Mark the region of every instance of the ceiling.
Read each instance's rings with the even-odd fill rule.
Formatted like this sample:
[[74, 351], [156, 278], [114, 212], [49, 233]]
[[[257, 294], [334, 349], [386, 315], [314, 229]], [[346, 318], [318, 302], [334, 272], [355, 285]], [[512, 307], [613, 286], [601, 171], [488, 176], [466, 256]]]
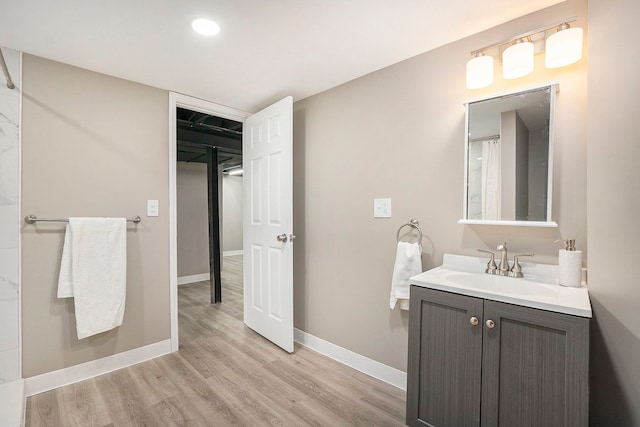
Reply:
[[[0, 45], [106, 74], [204, 99], [252, 113], [287, 95], [292, 95], [296, 101], [411, 57], [518, 17], [557, 3], [562, 0], [375, 0], [186, 0], [178, 1], [136, 0], [0, 0]], [[198, 17], [213, 18], [222, 28], [217, 37], [207, 38], [194, 33], [190, 27], [191, 20]]]
[[181, 108], [177, 108], [176, 116], [177, 120], [177, 161], [207, 163], [207, 147], [215, 147], [217, 151], [217, 163], [226, 169], [242, 164], [242, 129], [243, 123]]

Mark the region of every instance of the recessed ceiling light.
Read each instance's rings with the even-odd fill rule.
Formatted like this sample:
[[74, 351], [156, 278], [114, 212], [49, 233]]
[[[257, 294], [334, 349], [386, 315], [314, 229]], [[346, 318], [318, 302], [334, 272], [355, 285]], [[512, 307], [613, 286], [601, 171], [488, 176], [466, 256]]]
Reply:
[[213, 36], [219, 33], [220, 29], [219, 25], [213, 21], [209, 19], [199, 18], [201, 19], [196, 19], [192, 21], [191, 25], [194, 31], [202, 35], [209, 36]]

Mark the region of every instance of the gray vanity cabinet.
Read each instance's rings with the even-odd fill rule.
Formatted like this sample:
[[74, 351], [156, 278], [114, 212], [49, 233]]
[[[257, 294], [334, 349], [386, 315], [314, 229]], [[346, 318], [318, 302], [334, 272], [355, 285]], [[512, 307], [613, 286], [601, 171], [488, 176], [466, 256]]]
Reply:
[[406, 424], [413, 426], [458, 427], [470, 426], [588, 426], [588, 367], [589, 319], [419, 287], [412, 285], [409, 327], [409, 344]]

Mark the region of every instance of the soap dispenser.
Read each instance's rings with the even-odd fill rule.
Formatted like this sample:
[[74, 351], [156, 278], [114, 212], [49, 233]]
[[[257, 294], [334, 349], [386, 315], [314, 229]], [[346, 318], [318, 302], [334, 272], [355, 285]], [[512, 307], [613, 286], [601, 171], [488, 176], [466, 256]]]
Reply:
[[582, 271], [582, 251], [575, 250], [575, 239], [567, 239], [565, 240], [557, 240], [556, 242], [565, 242], [565, 248], [559, 250], [559, 258], [558, 281], [561, 286], [576, 287], [581, 287]]

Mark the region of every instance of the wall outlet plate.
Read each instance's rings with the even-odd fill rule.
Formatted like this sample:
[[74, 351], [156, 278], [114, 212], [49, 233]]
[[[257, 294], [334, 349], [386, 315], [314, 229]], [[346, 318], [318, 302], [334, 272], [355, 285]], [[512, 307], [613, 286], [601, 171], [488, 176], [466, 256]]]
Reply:
[[159, 215], [159, 201], [157, 200], [147, 200], [147, 216], [150, 217], [158, 217]]
[[374, 218], [391, 218], [391, 198], [379, 198], [374, 200]]

